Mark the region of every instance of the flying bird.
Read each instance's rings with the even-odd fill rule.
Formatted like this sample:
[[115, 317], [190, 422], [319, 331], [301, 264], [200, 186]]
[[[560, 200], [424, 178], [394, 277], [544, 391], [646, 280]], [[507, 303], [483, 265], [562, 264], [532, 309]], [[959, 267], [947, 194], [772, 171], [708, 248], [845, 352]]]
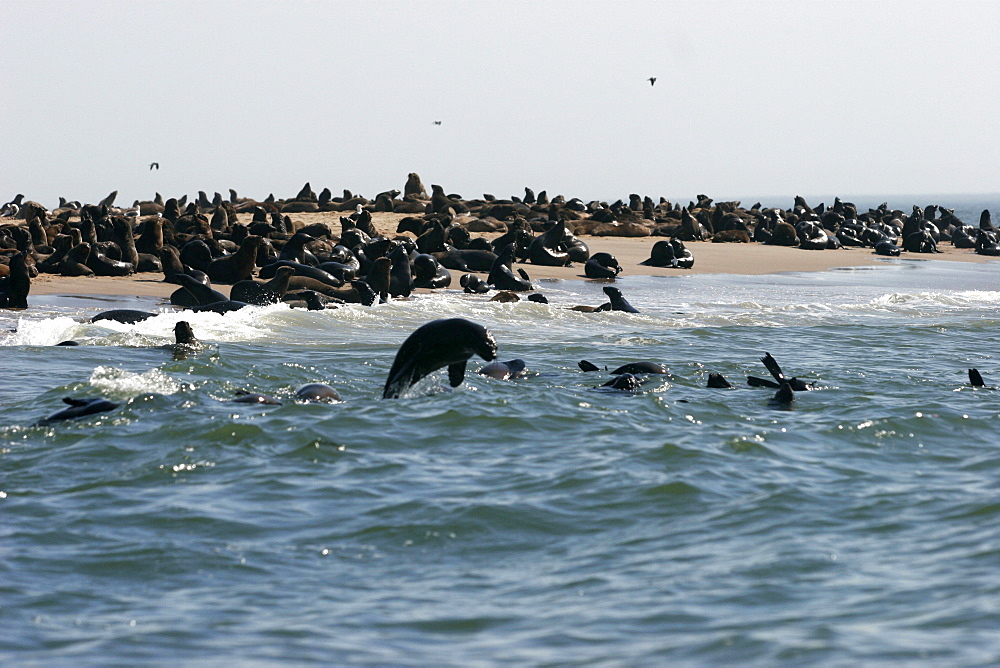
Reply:
[[158, 170], [159, 168], [159, 163], [157, 162], [152, 162], [150, 165], [150, 170], [153, 170], [154, 168]]
[[439, 126], [442, 124], [442, 121], [438, 120], [433, 121], [433, 123], [434, 125]]
[[655, 83], [657, 79], [657, 77], [651, 77], [647, 79], [650, 82], [651, 86], [655, 85]]

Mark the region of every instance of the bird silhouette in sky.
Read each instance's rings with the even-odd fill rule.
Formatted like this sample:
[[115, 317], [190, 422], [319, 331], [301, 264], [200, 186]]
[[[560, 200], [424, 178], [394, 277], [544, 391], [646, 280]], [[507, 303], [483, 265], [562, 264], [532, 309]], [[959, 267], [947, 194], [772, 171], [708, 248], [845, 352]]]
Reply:
[[438, 120], [433, 121], [433, 123], [434, 125], [439, 126], [442, 124], [442, 121]]
[[152, 162], [150, 165], [150, 170], [153, 170], [154, 168], [158, 170], [159, 168], [159, 163], [157, 162]]
[[657, 79], [657, 77], [651, 77], [647, 79], [650, 82], [651, 86], [655, 85], [655, 83]]

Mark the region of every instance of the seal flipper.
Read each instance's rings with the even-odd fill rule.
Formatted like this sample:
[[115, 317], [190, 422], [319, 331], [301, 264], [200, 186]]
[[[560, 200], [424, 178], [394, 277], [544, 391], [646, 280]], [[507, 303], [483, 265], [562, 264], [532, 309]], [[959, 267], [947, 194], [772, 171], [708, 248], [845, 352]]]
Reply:
[[779, 384], [784, 381], [785, 377], [778, 363], [769, 352], [766, 352], [764, 357], [760, 358], [761, 361]]
[[748, 385], [758, 387], [765, 387], [775, 389], [779, 388], [781, 385], [770, 380], [752, 376], [747, 376]]
[[974, 387], [984, 387], [985, 383], [979, 371], [975, 368], [968, 369], [968, 373], [970, 384]]
[[452, 387], [458, 387], [463, 382], [467, 361], [463, 361], [461, 362], [455, 363], [448, 366], [448, 372], [449, 382]]
[[600, 369], [595, 365], [586, 360], [582, 360], [577, 363], [580, 369], [585, 372], [599, 371]]

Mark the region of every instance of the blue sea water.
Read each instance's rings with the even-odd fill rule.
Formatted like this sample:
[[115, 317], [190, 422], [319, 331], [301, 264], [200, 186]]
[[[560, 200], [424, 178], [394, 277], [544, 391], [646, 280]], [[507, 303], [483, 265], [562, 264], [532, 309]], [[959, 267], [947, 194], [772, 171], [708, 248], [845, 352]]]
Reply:
[[[574, 312], [560, 307], [603, 302], [602, 282], [541, 281], [552, 304], [498, 304], [452, 291], [383, 305], [310, 312], [272, 306], [222, 315], [168, 312], [134, 326], [83, 320], [113, 306], [161, 307], [139, 300], [33, 297], [28, 312], [0, 314], [2, 370], [0, 432], [0, 660], [4, 664], [348, 663], [417, 665], [520, 664], [988, 664], [1000, 662], [1000, 456], [997, 441], [1000, 389], [970, 387], [966, 369], [977, 366], [989, 385], [1000, 386], [1000, 266], [896, 258], [872, 267], [765, 276], [624, 277], [616, 282], [640, 314]], [[475, 376], [475, 359], [462, 387], [448, 390], [441, 371], [398, 400], [379, 399], [395, 351], [414, 328], [438, 317], [466, 317], [490, 328], [500, 345], [500, 359], [523, 358], [534, 376], [510, 382]], [[581, 358], [609, 368], [634, 360], [662, 361], [671, 371], [632, 394], [597, 388], [609, 375], [578, 370]], [[771, 405], [772, 390], [747, 387], [746, 375], [768, 376], [758, 358], [770, 351], [788, 373], [816, 383], [788, 408]], [[63, 396], [103, 396], [122, 403], [118, 410], [76, 421], [34, 426], [60, 407]], [[291, 392], [311, 381], [330, 382], [345, 398], [336, 405], [295, 404]], [[167, 348], [177, 319], [189, 320], [206, 348], [184, 357]], [[283, 401], [279, 407], [231, 403], [237, 389], [268, 393]], [[737, 388], [706, 389], [709, 372], [723, 373]]]

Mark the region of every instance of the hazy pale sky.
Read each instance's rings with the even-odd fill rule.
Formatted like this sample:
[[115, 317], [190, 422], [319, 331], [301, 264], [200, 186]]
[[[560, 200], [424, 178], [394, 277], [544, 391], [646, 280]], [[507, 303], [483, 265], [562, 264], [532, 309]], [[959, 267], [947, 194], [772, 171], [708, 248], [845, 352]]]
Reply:
[[616, 199], [634, 192], [686, 201], [703, 192], [719, 200], [757, 196], [974, 193], [999, 192], [1000, 1], [869, 1], [523, 2], [192, 2], [0, 0], [0, 203], [20, 192], [51, 207], [59, 196], [94, 202], [117, 188], [120, 201], [235, 189], [249, 197], [292, 197], [304, 183], [369, 195], [403, 185], [408, 171], [465, 197], [522, 194], [525, 187], [589, 199]]

